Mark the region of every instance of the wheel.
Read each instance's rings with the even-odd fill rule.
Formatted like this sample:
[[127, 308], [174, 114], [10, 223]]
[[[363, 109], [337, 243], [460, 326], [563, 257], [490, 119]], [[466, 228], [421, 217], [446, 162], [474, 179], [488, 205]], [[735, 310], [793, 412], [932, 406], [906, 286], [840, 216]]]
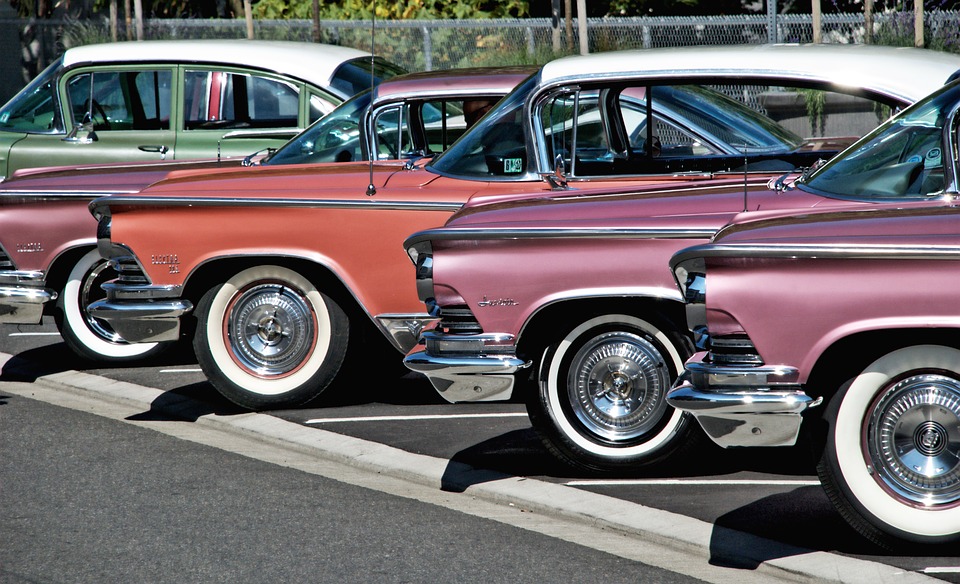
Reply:
[[291, 269], [275, 266], [259, 266], [244, 270], [206, 293], [197, 306], [198, 327], [194, 339], [194, 347], [200, 365], [210, 381], [220, 393], [238, 405], [255, 410], [297, 406], [319, 395], [334, 379], [344, 359], [349, 338], [349, 326], [346, 314], [331, 298], [319, 292], [309, 280]]
[[658, 462], [674, 452], [681, 445], [698, 435], [698, 428], [688, 415], [675, 410], [666, 403], [666, 395], [689, 353], [680, 337], [666, 332], [649, 322], [630, 316], [618, 314], [592, 318], [573, 329], [558, 343], [545, 350], [540, 369], [540, 381], [535, 393], [527, 403], [530, 419], [548, 449], [567, 463], [590, 470], [615, 470]]
[[149, 357], [161, 352], [168, 347], [170, 343], [128, 343], [115, 333], [107, 322], [92, 317], [85, 309], [93, 302], [106, 297], [100, 285], [117, 277], [116, 273], [95, 249], [84, 254], [72, 269], [58, 299], [58, 309], [55, 320], [62, 337], [69, 348], [82, 357], [99, 362], [126, 362]]
[[905, 348], [889, 353], [871, 364], [834, 396], [828, 417], [832, 423], [818, 470], [828, 494], [842, 516], [865, 537], [883, 546], [890, 546], [897, 538], [926, 544], [958, 540], [960, 533], [960, 350], [943, 346], [926, 345]]

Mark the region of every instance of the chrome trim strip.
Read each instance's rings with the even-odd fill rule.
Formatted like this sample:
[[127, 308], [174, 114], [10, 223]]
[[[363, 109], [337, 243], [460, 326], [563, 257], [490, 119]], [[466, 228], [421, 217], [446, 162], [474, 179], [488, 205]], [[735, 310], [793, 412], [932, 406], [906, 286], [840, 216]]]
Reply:
[[671, 260], [672, 269], [686, 261], [698, 258], [742, 258], [747, 257], [793, 259], [876, 259], [921, 260], [937, 259], [944, 260], [960, 260], [960, 248], [948, 245], [910, 246], [902, 246], [875, 244], [850, 245], [846, 244], [725, 244], [721, 243], [695, 246], [678, 252]]
[[392, 201], [330, 199], [291, 199], [216, 197], [180, 197], [113, 196], [96, 199], [90, 203], [90, 210], [96, 216], [103, 213], [101, 207], [134, 206], [147, 206], [151, 207], [162, 206], [210, 207], [220, 206], [239, 207], [309, 208], [337, 208], [360, 209], [428, 211], [441, 211], [454, 212], [462, 208], [462, 202]]
[[500, 228], [478, 227], [476, 228], [439, 228], [420, 232], [408, 238], [404, 243], [404, 247], [408, 248], [425, 241], [444, 240], [482, 240], [505, 239], [685, 239], [710, 239], [717, 231], [713, 229], [692, 228], [686, 229], [676, 228]]
[[41, 200], [48, 199], [91, 199], [106, 196], [135, 194], [140, 191], [136, 189], [119, 191], [113, 190], [96, 191], [98, 190], [72, 191], [46, 191], [28, 190], [8, 189], [0, 188], [0, 196], [12, 196], [36, 198]]
[[42, 286], [45, 282], [45, 272], [39, 271], [22, 271], [10, 270], [8, 271], [0, 270], [0, 284], [22, 285], [37, 285]]
[[178, 340], [180, 335], [180, 317], [192, 311], [193, 305], [188, 300], [174, 299], [166, 301], [117, 301], [108, 298], [92, 304], [86, 309], [91, 316], [105, 320], [127, 342], [158, 342]]
[[124, 284], [113, 281], [102, 284], [102, 289], [106, 292], [108, 300], [114, 300], [124, 302], [128, 302], [132, 301], [136, 302], [161, 300], [168, 299], [177, 299], [181, 296], [182, 287], [178, 285], [166, 285], [162, 286], [146, 285], [136, 285]]
[[502, 400], [506, 400], [511, 397], [515, 381], [514, 373], [531, 365], [531, 361], [525, 361], [509, 355], [487, 356], [464, 356], [446, 357], [429, 355], [425, 350], [408, 355], [404, 360], [404, 364], [411, 370], [425, 375], [441, 396], [451, 403]]

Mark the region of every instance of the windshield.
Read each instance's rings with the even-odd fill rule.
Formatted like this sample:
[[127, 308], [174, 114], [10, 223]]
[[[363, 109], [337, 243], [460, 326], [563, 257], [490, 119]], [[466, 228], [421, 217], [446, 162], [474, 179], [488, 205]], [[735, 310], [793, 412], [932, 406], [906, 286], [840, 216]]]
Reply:
[[341, 93], [342, 97], [346, 98], [377, 85], [387, 79], [407, 73], [403, 68], [379, 57], [373, 58], [373, 77], [371, 81], [371, 59], [367, 57], [359, 57], [346, 62], [335, 71], [331, 84], [332, 88]]
[[960, 84], [953, 84], [924, 99], [881, 126], [825, 165], [803, 182], [803, 186], [820, 194], [871, 199], [878, 198], [924, 198], [941, 193], [946, 186], [944, 168], [945, 161], [943, 141], [944, 129], [960, 100]]
[[427, 166], [432, 170], [442, 175], [462, 176], [485, 179], [518, 180], [527, 173], [527, 157], [523, 127], [523, 109], [525, 100], [529, 93], [537, 87], [538, 75], [533, 75], [500, 102], [447, 150]]
[[268, 165], [351, 161], [364, 159], [365, 149], [361, 143], [362, 134], [361, 127], [363, 116], [371, 101], [371, 91], [368, 89], [340, 105], [334, 111], [317, 121], [283, 146], [262, 163]]
[[62, 58], [55, 61], [0, 109], [0, 130], [43, 134], [64, 133], [63, 122], [58, 110], [56, 96], [56, 76], [62, 64]]

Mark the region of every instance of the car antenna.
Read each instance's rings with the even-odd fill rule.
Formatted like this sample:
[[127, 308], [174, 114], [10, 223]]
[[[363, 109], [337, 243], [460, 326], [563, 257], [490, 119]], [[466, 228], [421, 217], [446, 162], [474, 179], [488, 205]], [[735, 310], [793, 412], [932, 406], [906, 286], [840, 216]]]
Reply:
[[[371, 20], [371, 38], [370, 75], [371, 95], [374, 89], [375, 53], [375, 30], [376, 8], [376, 0], [373, 0], [373, 4]], [[365, 194], [368, 196], [374, 196], [377, 192], [374, 183], [373, 175], [374, 171], [373, 166], [374, 151], [368, 152], [369, 162], [369, 182]]]
[[746, 148], [744, 148], [744, 177], [743, 212], [748, 212], [748, 158], [746, 152]]

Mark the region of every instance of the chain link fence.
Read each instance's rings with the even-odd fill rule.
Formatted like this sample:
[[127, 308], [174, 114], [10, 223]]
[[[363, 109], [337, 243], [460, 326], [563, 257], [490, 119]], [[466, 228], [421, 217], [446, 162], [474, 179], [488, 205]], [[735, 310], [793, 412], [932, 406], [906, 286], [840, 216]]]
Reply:
[[[454, 20], [376, 21], [371, 31], [371, 21], [321, 21], [321, 42], [367, 49], [374, 47], [377, 53], [413, 71], [472, 66], [542, 63], [558, 55], [580, 52], [576, 22], [569, 37], [563, 28], [553, 31], [550, 19], [528, 19], [520, 20]], [[813, 28], [811, 15], [778, 15], [775, 21], [762, 14], [700, 17], [637, 17], [589, 19], [589, 52], [636, 48], [781, 42], [800, 43], [813, 42]], [[22, 52], [22, 83], [29, 80], [67, 47], [112, 40], [108, 19], [76, 20], [24, 20], [0, 18], [0, 37], [19, 35]], [[246, 38], [246, 23], [241, 19], [149, 19], [144, 22], [144, 37], [148, 39]], [[936, 49], [960, 52], [960, 12], [935, 11], [925, 14], [926, 46]], [[877, 44], [913, 45], [913, 13], [893, 12], [874, 15], [874, 39]], [[822, 40], [827, 43], [862, 43], [864, 39], [864, 16], [857, 14], [824, 14], [821, 20]], [[312, 22], [304, 20], [266, 21], [255, 21], [255, 37], [261, 39], [312, 41]], [[128, 39], [121, 21], [118, 40]]]

